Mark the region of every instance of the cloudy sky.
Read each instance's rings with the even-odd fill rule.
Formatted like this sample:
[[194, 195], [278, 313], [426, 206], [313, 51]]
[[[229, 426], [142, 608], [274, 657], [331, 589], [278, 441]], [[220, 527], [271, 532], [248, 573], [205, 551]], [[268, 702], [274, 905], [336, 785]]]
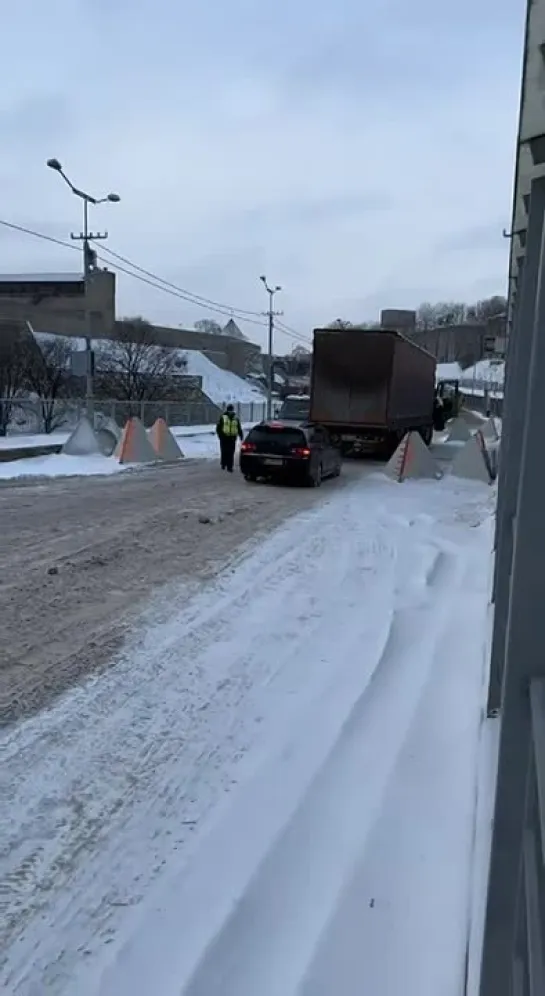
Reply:
[[[502, 229], [509, 226], [524, 13], [523, 3], [509, 4], [504, 0], [364, 0], [278, 0], [267, 5], [251, 0], [46, 0], [19, 0], [2, 15], [2, 86], [0, 90], [0, 218], [64, 240], [80, 226], [81, 206], [44, 162], [51, 155], [60, 159], [75, 183], [97, 196], [115, 190], [122, 203], [93, 208], [92, 227], [109, 230], [108, 247], [178, 287], [229, 306], [259, 312], [268, 304], [259, 274], [284, 287], [278, 301], [285, 323], [302, 335], [333, 318], [375, 319], [381, 307], [415, 307], [421, 300], [474, 299], [505, 291], [507, 255]], [[226, 318], [121, 273], [118, 279], [118, 314], [139, 314], [163, 324], [190, 325], [200, 317]], [[0, 228], [1, 272], [77, 270], [79, 257], [68, 249]], [[251, 338], [264, 343], [262, 326], [238, 323]], [[296, 340], [285, 337], [278, 344], [289, 348]]]

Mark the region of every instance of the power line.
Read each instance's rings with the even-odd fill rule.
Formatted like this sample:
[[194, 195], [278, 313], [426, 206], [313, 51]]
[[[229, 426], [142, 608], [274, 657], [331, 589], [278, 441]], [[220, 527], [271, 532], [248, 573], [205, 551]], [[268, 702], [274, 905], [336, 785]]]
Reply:
[[[128, 258], [104, 246], [102, 251], [121, 261], [135, 270], [149, 278], [182, 295], [188, 295], [187, 300], [200, 305], [204, 303], [210, 310], [222, 309], [218, 312], [231, 316], [239, 317], [243, 320], [251, 321], [245, 316], [260, 317], [263, 313], [223, 304], [186, 290], [135, 263]], [[309, 342], [308, 338], [282, 322], [275, 323], [288, 335], [303, 342]], [[254, 323], [263, 326], [263, 321]]]
[[[156, 275], [109, 248], [103, 247], [106, 252], [114, 258], [121, 260], [133, 269], [128, 269], [118, 263], [114, 264], [113, 268], [153, 288], [190, 303], [195, 304], [227, 317], [232, 317], [262, 328], [266, 328], [266, 324], [255, 317], [261, 313], [245, 309], [232, 307], [192, 293]], [[75, 251], [79, 251], [75, 245], [52, 236], [0, 218], [0, 225], [7, 228], [63, 247]], [[301, 342], [309, 342], [306, 338], [294, 329], [281, 323], [282, 332], [292, 338]], [[113, 265], [102, 253], [96, 257], [108, 265]]]
[[[111, 255], [125, 261], [127, 265], [140, 272], [133, 272], [125, 267], [117, 264], [113, 268], [156, 289], [193, 304], [200, 304], [207, 299], [199, 299], [168, 281], [164, 281], [160, 278], [117, 253], [107, 250]], [[23, 226], [0, 219], [0, 224], [8, 228], [61, 246], [69, 249], [79, 251], [75, 245], [46, 234], [38, 232]], [[212, 306], [207, 302], [208, 308], [228, 317], [234, 316], [264, 328], [266, 327], [266, 323], [242, 316], [242, 310], [232, 308], [228, 306]], [[97, 254], [97, 258], [110, 265], [110, 261], [101, 254]], [[260, 314], [248, 312], [248, 314]]]
[[0, 220], [0, 225], [9, 229], [41, 239], [64, 247], [76, 251], [80, 254], [80, 250], [75, 245], [46, 234], [38, 232], [23, 226], [1, 219]]
[[311, 345], [312, 341], [310, 337], [303, 334], [297, 331], [282, 321], [277, 319], [275, 325], [285, 334], [307, 345]]
[[237, 312], [240, 315], [248, 315], [254, 317], [259, 317], [261, 312], [249, 310], [224, 304], [194, 293], [173, 283], [142, 267], [126, 257], [112, 250], [108, 247], [103, 247], [103, 251], [131, 267], [137, 271], [177, 291], [181, 294], [185, 294], [194, 303], [202, 304], [203, 303], [210, 307], [214, 306], [231, 313]]

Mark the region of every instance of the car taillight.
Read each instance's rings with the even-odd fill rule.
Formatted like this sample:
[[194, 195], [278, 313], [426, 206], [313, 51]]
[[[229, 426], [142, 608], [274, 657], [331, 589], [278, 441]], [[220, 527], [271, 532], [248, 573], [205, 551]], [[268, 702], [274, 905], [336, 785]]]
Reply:
[[306, 458], [310, 457], [311, 453], [310, 449], [306, 447], [292, 447], [291, 451], [292, 455], [301, 458]]
[[243, 442], [241, 445], [241, 451], [244, 452], [248, 452], [255, 451], [257, 446], [253, 443], [249, 442]]

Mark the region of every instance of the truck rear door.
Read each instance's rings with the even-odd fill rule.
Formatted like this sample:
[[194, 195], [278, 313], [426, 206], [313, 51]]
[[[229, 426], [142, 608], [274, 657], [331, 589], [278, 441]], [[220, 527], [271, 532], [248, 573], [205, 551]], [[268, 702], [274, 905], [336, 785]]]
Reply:
[[387, 417], [387, 407], [393, 352], [391, 336], [359, 330], [349, 332], [344, 330], [339, 333], [317, 333], [315, 337], [311, 415], [313, 421], [331, 425], [383, 425]]

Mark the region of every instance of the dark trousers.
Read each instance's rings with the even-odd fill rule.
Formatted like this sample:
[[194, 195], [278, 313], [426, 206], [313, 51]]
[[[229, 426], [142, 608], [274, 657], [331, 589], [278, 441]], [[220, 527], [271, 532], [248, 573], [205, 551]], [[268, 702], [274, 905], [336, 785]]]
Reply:
[[226, 469], [230, 472], [233, 472], [236, 444], [236, 437], [220, 436], [219, 443], [220, 441], [221, 467], [222, 469]]

